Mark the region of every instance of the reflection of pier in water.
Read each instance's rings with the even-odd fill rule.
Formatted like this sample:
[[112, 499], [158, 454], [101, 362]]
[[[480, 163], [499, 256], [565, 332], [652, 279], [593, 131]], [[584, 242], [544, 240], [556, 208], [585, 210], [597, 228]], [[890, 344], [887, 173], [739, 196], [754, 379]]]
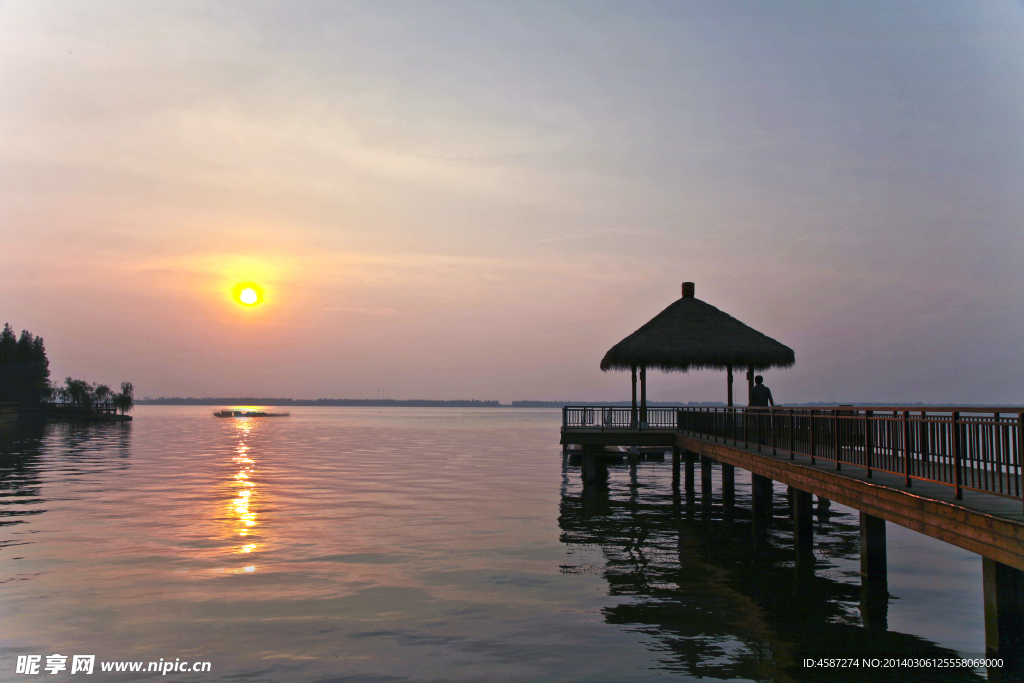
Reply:
[[882, 680], [977, 681], [983, 678], [969, 669], [938, 669], [874, 671], [803, 668], [804, 658], [834, 657], [879, 658], [895, 656], [924, 659], [955, 658], [960, 654], [914, 636], [887, 631], [885, 598], [863, 591], [860, 586], [828, 577], [828, 557], [855, 565], [859, 550], [859, 526], [846, 515], [834, 515], [825, 504], [816, 510], [820, 560], [786, 542], [790, 523], [779, 515], [792, 511], [782, 497], [774, 515], [758, 520], [744, 496], [723, 496], [721, 486], [702, 485], [699, 491], [661, 490], [645, 477], [638, 479], [636, 461], [628, 468], [611, 466], [613, 486], [570, 487], [569, 473], [579, 472], [578, 458], [567, 459], [559, 523], [566, 544], [599, 546], [607, 559], [603, 573], [612, 596], [630, 596], [634, 599], [604, 609], [605, 620], [651, 636], [667, 670], [692, 676], [804, 681]]

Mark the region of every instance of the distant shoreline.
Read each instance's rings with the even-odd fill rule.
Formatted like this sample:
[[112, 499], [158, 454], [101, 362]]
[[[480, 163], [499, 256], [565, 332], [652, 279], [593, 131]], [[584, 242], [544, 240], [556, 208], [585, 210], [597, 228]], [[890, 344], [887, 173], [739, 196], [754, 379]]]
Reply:
[[[520, 400], [504, 403], [494, 400], [370, 399], [305, 399], [238, 397], [161, 397], [136, 399], [134, 405], [248, 406], [370, 407], [524, 408], [561, 408], [565, 406], [601, 406], [630, 407], [631, 401], [564, 401]], [[826, 407], [843, 406], [880, 406], [885, 405], [913, 407], [944, 406], [953, 405], [948, 403], [900, 402], [829, 402], [816, 401], [797, 403], [779, 403], [776, 407], [796, 406], [807, 407], [822, 406]], [[725, 407], [725, 402], [662, 402], [648, 401], [648, 407]], [[975, 406], [996, 407], [1002, 406], [1016, 408], [1015, 404], [976, 404], [956, 404], [965, 407]]]
[[[135, 405], [190, 405], [217, 406], [226, 405], [265, 406], [313, 406], [390, 407], [472, 407], [495, 408], [499, 407], [526, 408], [560, 408], [566, 405], [595, 405], [595, 402], [551, 401], [534, 401], [530, 400], [514, 401], [509, 404], [503, 404], [496, 400], [445, 400], [411, 399], [404, 400], [392, 399], [301, 399], [279, 398], [231, 397], [223, 398], [162, 397], [135, 399]], [[724, 403], [707, 402], [649, 402], [648, 407], [724, 406]], [[610, 406], [631, 406], [630, 401], [609, 401], [596, 404]]]

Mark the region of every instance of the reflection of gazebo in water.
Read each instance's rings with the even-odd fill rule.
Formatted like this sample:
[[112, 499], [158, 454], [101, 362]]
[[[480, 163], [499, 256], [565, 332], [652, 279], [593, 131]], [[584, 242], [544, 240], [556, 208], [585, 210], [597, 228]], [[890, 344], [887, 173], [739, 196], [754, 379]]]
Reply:
[[[728, 405], [733, 406], [733, 367], [747, 367], [748, 390], [752, 388], [754, 372], [774, 367], [791, 367], [796, 361], [792, 349], [746, 325], [716, 308], [694, 297], [694, 282], [685, 282], [682, 286], [682, 298], [673, 303], [643, 326], [611, 348], [600, 362], [603, 372], [611, 369], [632, 370], [632, 423], [646, 422], [646, 372], [648, 368], [685, 372], [691, 369], [723, 369], [727, 371]], [[637, 403], [637, 371], [639, 367], [641, 387], [639, 413]]]

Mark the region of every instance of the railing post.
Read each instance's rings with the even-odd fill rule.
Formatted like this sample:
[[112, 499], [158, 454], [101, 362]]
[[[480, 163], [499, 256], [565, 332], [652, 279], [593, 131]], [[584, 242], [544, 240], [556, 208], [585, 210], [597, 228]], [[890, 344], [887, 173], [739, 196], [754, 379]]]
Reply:
[[951, 422], [951, 445], [953, 453], [954, 467], [955, 493], [955, 497], [958, 501], [962, 499], [961, 457], [961, 447], [959, 429], [959, 419], [960, 415], [959, 411], [953, 411]]
[[815, 464], [816, 448], [814, 414], [814, 410], [810, 408], [809, 413], [810, 426], [809, 424], [809, 444], [810, 460], [812, 465]]
[[871, 419], [873, 411], [869, 410], [865, 410], [864, 425], [864, 438], [865, 462], [868, 478], [872, 478], [872, 461], [873, 441], [871, 431], [872, 426]]
[[910, 437], [909, 416], [909, 411], [902, 411], [902, 418], [903, 451], [905, 475], [905, 486], [910, 488], [912, 484], [911, 475]]
[[749, 448], [749, 438], [748, 429], [749, 413], [749, 409], [742, 409], [743, 422], [743, 426], [744, 448]]
[[927, 414], [925, 411], [921, 411], [921, 419], [919, 423], [918, 436], [918, 444], [922, 465], [928, 461], [926, 446], [928, 439], [927, 423], [926, 418]]
[[769, 421], [768, 428], [770, 433], [772, 452], [773, 457], [777, 455], [776, 422], [776, 412], [774, 406], [769, 409]]
[[1003, 482], [1003, 460], [1007, 461], [1007, 470], [1009, 463], [1009, 429], [1002, 424], [1001, 413], [997, 412], [994, 416], [993, 434], [994, 450], [993, 461], [994, 459], [993, 469], [995, 486], [1000, 494], [1004, 492], [1009, 493], [1009, 483], [1007, 480], [1005, 488]]
[[841, 443], [839, 429], [839, 408], [833, 408], [833, 435], [835, 455], [836, 469], [837, 471], [841, 470]]
[[791, 460], [795, 459], [794, 437], [795, 429], [794, 409], [790, 407], [789, 412], [789, 447]]
[[[1015, 479], [1015, 487], [1016, 495], [1020, 496], [1022, 492], [1021, 487], [1021, 476], [1024, 475], [1024, 412], [1018, 412], [1016, 448], [1017, 456], [1016, 464], [1018, 473]], [[1012, 476], [1012, 470], [1008, 472], [1008, 476]]]

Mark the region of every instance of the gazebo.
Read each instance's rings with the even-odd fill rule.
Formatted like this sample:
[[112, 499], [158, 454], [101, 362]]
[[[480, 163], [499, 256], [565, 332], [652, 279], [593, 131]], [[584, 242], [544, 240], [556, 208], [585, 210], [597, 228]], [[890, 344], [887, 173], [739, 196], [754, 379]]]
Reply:
[[695, 298], [694, 282], [683, 282], [682, 297], [608, 351], [600, 363], [601, 370], [630, 370], [632, 374], [632, 422], [637, 424], [637, 369], [640, 377], [640, 420], [646, 418], [646, 372], [648, 368], [684, 372], [694, 369], [726, 369], [728, 406], [733, 406], [733, 368], [747, 367], [748, 392], [753, 386], [754, 371], [776, 367], [785, 368], [795, 364], [795, 354], [789, 347], [755, 330], [713, 306]]

